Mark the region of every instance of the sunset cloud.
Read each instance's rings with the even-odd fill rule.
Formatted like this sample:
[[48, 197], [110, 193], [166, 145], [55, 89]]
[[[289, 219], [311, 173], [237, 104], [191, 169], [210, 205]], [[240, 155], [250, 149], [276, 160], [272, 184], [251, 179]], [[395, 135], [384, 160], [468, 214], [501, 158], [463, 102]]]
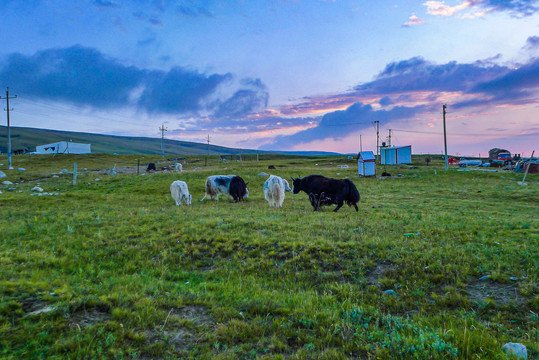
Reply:
[[423, 5], [427, 6], [427, 13], [431, 15], [442, 16], [452, 16], [461, 11], [469, 8], [477, 4], [482, 2], [484, 0], [466, 0], [457, 5], [450, 7], [452, 6], [445, 5], [445, 1], [426, 1]]
[[413, 14], [409, 17], [409, 21], [403, 24], [403, 27], [409, 27], [411, 26], [425, 24], [425, 21], [414, 14]]
[[[454, 6], [447, 6], [444, 1], [426, 1], [423, 5], [427, 7], [427, 13], [431, 15], [439, 16], [443, 17], [448, 16], [454, 16], [460, 13], [463, 18], [471, 18], [484, 16], [486, 13], [498, 11], [508, 12], [511, 16], [516, 17], [530, 16], [536, 12], [539, 8], [536, 0], [522, 0], [514, 1], [492, 0], [465, 0]], [[466, 9], [476, 8], [476, 12], [469, 12], [463, 13]]]
[[[321, 97], [305, 99], [300, 108], [304, 114], [308, 113], [310, 108], [315, 112], [320, 109], [330, 109], [336, 102], [342, 105], [353, 99], [368, 99], [369, 104], [357, 102], [344, 109], [326, 113], [317, 125], [292, 135], [275, 137], [274, 142], [264, 145], [264, 149], [291, 148], [299, 144], [328, 139], [339, 140], [349, 135], [351, 130], [358, 131], [370, 128], [375, 120], [406, 128], [419, 116], [426, 120], [433, 117], [429, 113], [438, 114], [440, 104], [449, 103], [452, 109], [469, 109], [485, 106], [515, 106], [536, 104], [539, 93], [539, 57], [515, 68], [494, 64], [495, 58], [464, 64], [453, 62], [442, 64], [436, 64], [419, 57], [389, 63], [372, 81], [357, 85], [352, 92], [340, 95], [327, 96], [327, 102]], [[528, 39], [527, 46], [535, 45], [535, 38]], [[478, 116], [471, 113], [465, 116], [472, 118]], [[431, 121], [427, 126], [435, 126]]]
[[410, 107], [394, 107], [390, 110], [375, 110], [371, 105], [359, 103], [355, 103], [346, 109], [329, 113], [323, 116], [320, 122], [314, 127], [301, 131], [289, 136], [278, 136], [272, 143], [268, 144], [262, 148], [267, 149], [292, 148], [298, 144], [307, 143], [318, 140], [329, 139], [337, 140], [349, 136], [351, 130], [357, 131], [361, 129], [372, 127], [373, 121], [393, 121], [411, 118], [420, 112], [426, 111], [424, 106]]

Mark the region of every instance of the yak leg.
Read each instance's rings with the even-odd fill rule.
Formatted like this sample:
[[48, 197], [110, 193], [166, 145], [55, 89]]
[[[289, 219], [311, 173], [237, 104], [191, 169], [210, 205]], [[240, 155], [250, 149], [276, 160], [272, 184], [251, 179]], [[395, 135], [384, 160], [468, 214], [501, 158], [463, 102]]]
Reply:
[[354, 205], [356, 212], [358, 212], [358, 208], [357, 204], [354, 203], [353, 205]]
[[343, 206], [343, 202], [339, 202], [337, 206], [333, 211], [336, 212]]
[[317, 210], [319, 206], [319, 200], [317, 199], [317, 195], [313, 193], [310, 193], [309, 196], [309, 200], [312, 206], [314, 211], [318, 211]]
[[320, 210], [322, 197], [323, 192], [318, 199], [317, 204], [317, 210]]

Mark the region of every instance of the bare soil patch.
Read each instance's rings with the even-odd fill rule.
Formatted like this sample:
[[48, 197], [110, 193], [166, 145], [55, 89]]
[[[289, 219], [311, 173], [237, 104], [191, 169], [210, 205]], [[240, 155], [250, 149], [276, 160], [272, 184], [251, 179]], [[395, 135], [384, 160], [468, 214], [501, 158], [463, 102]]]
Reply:
[[186, 306], [186, 307], [176, 310], [171, 314], [171, 317], [174, 317], [192, 321], [198, 325], [206, 325], [211, 324], [212, 321], [210, 316], [208, 315], [205, 307], [201, 306]]
[[497, 304], [507, 304], [511, 302], [519, 303], [523, 301], [523, 298], [519, 291], [519, 287], [517, 283], [500, 283], [487, 279], [485, 280], [478, 280], [470, 284], [467, 288], [467, 292], [470, 300], [474, 302], [481, 303], [489, 298], [495, 300]]
[[84, 308], [78, 310], [69, 317], [70, 321], [70, 326], [79, 328], [84, 327], [89, 327], [97, 323], [107, 321], [113, 317], [107, 312], [103, 309], [97, 308], [90, 308], [88, 309]]
[[[170, 317], [163, 327], [145, 331], [146, 341], [148, 345], [160, 342], [165, 342], [174, 348], [177, 352], [185, 352], [194, 347], [199, 337], [200, 326], [207, 325], [212, 323], [211, 317], [207, 313], [206, 308], [201, 306], [187, 306], [180, 309], [175, 309], [170, 313]], [[177, 324], [175, 320], [187, 320], [195, 322], [196, 326], [193, 330]]]
[[383, 262], [385, 263], [377, 263], [374, 268], [369, 271], [366, 276], [367, 282], [370, 285], [377, 285], [377, 286], [381, 287], [381, 285], [378, 280], [382, 277], [386, 275], [395, 269], [396, 269], [396, 265], [388, 262]]

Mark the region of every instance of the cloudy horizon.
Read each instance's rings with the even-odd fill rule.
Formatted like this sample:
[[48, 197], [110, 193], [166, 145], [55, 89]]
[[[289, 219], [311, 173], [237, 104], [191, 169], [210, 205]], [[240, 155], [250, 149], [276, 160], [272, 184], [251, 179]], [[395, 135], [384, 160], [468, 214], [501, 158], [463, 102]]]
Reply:
[[115, 135], [160, 137], [159, 126], [166, 124], [168, 139], [202, 142], [209, 133], [214, 145], [272, 150], [357, 152], [360, 135], [363, 149], [376, 151], [375, 120], [380, 122], [380, 142], [392, 131], [391, 142], [395, 145], [412, 145], [415, 153], [439, 153], [443, 147], [441, 105], [448, 107], [447, 125], [449, 153], [466, 155], [485, 154], [492, 147], [504, 147], [513, 152], [530, 155], [539, 138], [539, 28], [538, 1], [467, 0], [463, 1], [410, 1], [378, 5], [363, 1], [263, 1], [255, 5], [243, 2], [187, 1], [178, 4], [162, 1], [57, 1], [54, 6], [44, 1], [21, 2], [10, 0], [0, 6], [13, 35], [0, 53], [0, 94], [3, 98], [6, 86], [19, 97], [10, 103], [12, 125]]

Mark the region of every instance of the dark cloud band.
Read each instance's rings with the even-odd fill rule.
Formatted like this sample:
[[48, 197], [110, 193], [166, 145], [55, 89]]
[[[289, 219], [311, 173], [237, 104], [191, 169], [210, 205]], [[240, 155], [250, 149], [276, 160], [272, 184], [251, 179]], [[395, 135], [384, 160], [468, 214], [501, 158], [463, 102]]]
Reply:
[[[202, 111], [219, 116], [242, 116], [260, 110], [267, 105], [268, 95], [266, 88], [259, 79], [241, 79], [237, 85], [233, 83], [234, 77], [231, 73], [219, 74], [206, 74], [180, 67], [174, 67], [168, 71], [143, 69], [133, 66], [126, 66], [94, 49], [78, 46], [40, 51], [30, 56], [19, 54], [9, 55], [0, 69], [0, 84], [16, 89], [24, 96], [70, 103], [79, 106], [106, 108], [136, 106], [149, 113], [179, 114], [194, 113]], [[224, 91], [218, 91], [225, 84], [229, 89], [228, 97]], [[224, 98], [218, 98], [223, 93]]]

